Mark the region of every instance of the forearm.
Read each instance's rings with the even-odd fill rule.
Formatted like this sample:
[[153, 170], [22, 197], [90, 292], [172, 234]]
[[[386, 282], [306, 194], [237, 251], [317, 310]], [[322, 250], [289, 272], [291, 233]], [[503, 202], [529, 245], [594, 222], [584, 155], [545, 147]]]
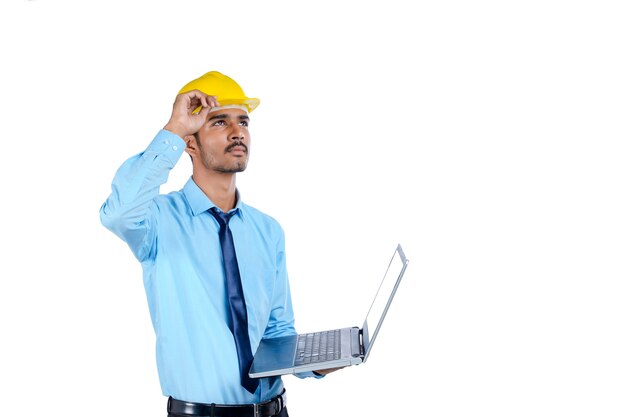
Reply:
[[112, 191], [100, 210], [100, 217], [103, 225], [128, 243], [136, 254], [139, 250], [139, 246], [144, 239], [150, 224], [150, 207], [154, 200], [159, 194], [160, 188], [167, 180], [171, 170], [179, 159], [185, 147], [184, 141], [179, 137], [165, 130], [161, 130], [150, 144], [145, 151], [128, 159], [118, 170], [112, 182]]

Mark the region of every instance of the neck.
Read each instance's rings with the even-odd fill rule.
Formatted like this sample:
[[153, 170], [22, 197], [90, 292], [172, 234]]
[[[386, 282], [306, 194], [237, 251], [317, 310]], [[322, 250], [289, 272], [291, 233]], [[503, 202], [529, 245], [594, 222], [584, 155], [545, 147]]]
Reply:
[[218, 172], [202, 173], [194, 172], [192, 176], [193, 180], [209, 199], [219, 208], [225, 213], [235, 207], [236, 203], [236, 173], [224, 173]]

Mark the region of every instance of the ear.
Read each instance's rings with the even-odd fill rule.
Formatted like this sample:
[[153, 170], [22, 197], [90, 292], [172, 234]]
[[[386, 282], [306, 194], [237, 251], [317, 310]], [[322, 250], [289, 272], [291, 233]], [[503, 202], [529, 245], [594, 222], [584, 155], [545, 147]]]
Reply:
[[185, 152], [186, 152], [192, 157], [196, 154], [197, 150], [197, 146], [196, 137], [193, 135], [188, 135], [183, 138], [186, 144]]

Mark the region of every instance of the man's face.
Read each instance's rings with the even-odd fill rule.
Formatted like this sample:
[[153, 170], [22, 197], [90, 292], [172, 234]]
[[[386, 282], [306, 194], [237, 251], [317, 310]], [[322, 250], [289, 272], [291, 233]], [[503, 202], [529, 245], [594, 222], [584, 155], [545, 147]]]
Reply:
[[249, 156], [250, 136], [248, 129], [249, 123], [249, 116], [244, 110], [233, 108], [214, 111], [210, 113], [205, 124], [196, 135], [197, 153], [193, 164], [200, 163], [208, 170], [226, 173], [234, 173], [244, 171], [247, 165]]

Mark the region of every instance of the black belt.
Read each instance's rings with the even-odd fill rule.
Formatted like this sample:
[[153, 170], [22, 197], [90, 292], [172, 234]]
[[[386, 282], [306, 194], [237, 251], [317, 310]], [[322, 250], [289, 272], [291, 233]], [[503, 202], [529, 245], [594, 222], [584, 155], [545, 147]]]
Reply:
[[168, 413], [172, 414], [188, 416], [225, 417], [267, 417], [279, 414], [286, 405], [286, 392], [283, 390], [281, 394], [266, 402], [257, 404], [233, 405], [209, 404], [188, 402], [182, 401], [169, 397], [167, 409]]

